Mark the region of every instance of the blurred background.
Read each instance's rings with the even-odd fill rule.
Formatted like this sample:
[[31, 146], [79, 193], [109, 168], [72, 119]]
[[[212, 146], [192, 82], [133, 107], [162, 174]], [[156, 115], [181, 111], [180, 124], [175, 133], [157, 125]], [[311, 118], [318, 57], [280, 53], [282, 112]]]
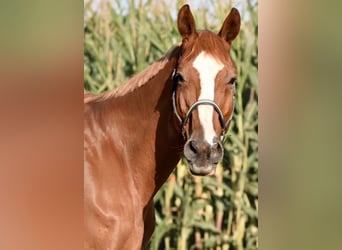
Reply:
[[181, 161], [169, 179], [155, 197], [156, 215], [156, 228], [151, 241], [147, 249], [177, 249], [181, 250], [196, 249], [258, 249], [258, 43], [258, 1], [142, 1], [134, 0], [128, 1], [86, 0], [84, 11], [84, 83], [87, 90], [97, 94], [114, 88], [122, 84], [134, 74], [141, 71], [160, 58], [174, 45], [182, 41], [177, 29], [177, 14], [180, 7], [186, 3], [190, 4], [198, 29], [208, 29], [218, 33], [225, 18], [234, 6], [240, 11], [242, 18], [241, 30], [239, 36], [233, 43], [231, 55], [236, 64], [238, 75], [235, 114], [225, 141], [225, 159], [220, 163], [215, 176], [209, 177], [194, 177], [189, 174], [185, 161]]

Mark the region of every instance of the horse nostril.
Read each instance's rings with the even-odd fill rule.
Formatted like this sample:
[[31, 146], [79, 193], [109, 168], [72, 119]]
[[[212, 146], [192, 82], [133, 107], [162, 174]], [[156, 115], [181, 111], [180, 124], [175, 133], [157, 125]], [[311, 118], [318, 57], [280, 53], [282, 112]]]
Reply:
[[210, 161], [215, 164], [216, 164], [222, 159], [223, 155], [223, 147], [221, 143], [220, 142], [216, 142], [218, 143], [215, 143], [211, 146]]
[[200, 153], [199, 143], [194, 140], [189, 140], [184, 147], [184, 154], [187, 159], [188, 160], [192, 161], [196, 160], [196, 159]]
[[190, 141], [189, 143], [189, 147], [191, 151], [195, 154], [197, 154], [199, 149], [195, 141]]

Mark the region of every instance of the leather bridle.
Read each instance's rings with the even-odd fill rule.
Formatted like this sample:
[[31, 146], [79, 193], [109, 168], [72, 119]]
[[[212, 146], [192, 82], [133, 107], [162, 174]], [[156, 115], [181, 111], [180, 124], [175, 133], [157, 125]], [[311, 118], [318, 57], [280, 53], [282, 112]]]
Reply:
[[[224, 117], [222, 112], [220, 108], [214, 101], [206, 99], [201, 99], [192, 104], [191, 106], [184, 117], [182, 118], [179, 114], [176, 107], [176, 102], [175, 97], [177, 89], [178, 83], [178, 82], [175, 76], [177, 75], [177, 69], [175, 68], [172, 75], [173, 85], [172, 102], [174, 113], [179, 121], [180, 123], [182, 134], [185, 140], [186, 140], [186, 134], [185, 127], [194, 109], [201, 105], [209, 105], [213, 107], [218, 114], [220, 123], [222, 129], [221, 136], [223, 136], [228, 128], [232, 118], [234, 111], [226, 122], [224, 119]], [[235, 101], [233, 98], [233, 106], [235, 106]]]

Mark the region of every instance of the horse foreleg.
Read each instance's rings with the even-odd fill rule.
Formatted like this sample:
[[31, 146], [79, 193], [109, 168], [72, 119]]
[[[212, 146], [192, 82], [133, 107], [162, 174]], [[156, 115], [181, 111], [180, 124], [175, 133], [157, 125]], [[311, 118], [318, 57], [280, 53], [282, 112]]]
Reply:
[[155, 228], [155, 212], [153, 200], [151, 200], [144, 210], [144, 228], [143, 243], [142, 245], [143, 249], [145, 248], [153, 233]]

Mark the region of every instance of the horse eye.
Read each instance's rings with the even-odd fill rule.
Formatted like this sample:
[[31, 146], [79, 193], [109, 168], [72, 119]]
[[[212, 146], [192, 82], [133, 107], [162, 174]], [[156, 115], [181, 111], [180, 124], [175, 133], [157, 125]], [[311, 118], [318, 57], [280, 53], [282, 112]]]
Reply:
[[177, 82], [184, 82], [184, 79], [182, 75], [178, 73], [175, 77]]
[[235, 84], [237, 79], [235, 78], [237, 77], [232, 77], [228, 82], [228, 84], [232, 84], [231, 85]]

